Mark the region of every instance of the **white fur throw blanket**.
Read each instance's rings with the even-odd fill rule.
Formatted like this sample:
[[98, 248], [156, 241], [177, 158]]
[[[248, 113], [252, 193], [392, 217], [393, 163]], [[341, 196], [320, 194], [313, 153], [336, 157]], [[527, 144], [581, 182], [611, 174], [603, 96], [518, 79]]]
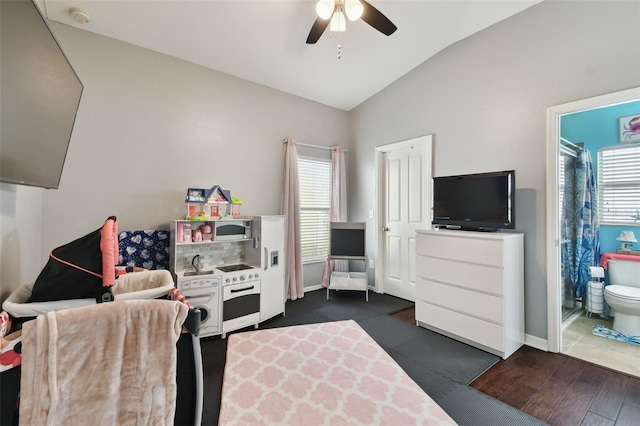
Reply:
[[177, 351], [176, 346], [188, 308], [183, 303], [160, 300], [119, 301], [47, 313], [23, 325], [23, 351], [21, 383], [20, 425], [173, 425], [177, 389], [176, 378]]

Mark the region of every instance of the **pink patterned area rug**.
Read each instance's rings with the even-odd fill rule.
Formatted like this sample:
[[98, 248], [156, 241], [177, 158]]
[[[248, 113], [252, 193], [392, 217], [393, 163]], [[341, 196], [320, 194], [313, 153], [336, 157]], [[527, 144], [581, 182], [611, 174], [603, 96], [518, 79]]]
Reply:
[[270, 329], [233, 334], [229, 336], [219, 421], [220, 425], [449, 425], [456, 424], [354, 320], [332, 322]]

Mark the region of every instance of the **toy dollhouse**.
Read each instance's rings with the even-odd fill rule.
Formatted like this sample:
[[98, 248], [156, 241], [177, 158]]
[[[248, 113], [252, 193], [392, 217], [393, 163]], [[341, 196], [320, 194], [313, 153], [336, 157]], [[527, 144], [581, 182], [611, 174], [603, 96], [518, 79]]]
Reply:
[[232, 217], [236, 217], [240, 216], [240, 207], [241, 201], [235, 197], [231, 197], [231, 191], [222, 189], [220, 186], [216, 185], [210, 189], [194, 188], [188, 188], [185, 201], [186, 205], [186, 213], [185, 218], [193, 220], [209, 220], [219, 218]]

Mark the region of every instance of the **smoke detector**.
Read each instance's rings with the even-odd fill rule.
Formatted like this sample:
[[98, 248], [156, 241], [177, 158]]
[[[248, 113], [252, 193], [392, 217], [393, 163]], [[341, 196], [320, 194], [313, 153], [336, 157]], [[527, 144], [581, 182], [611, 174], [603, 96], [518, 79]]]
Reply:
[[74, 7], [69, 9], [69, 13], [72, 18], [76, 21], [82, 24], [85, 24], [90, 22], [90, 17], [86, 12], [79, 8]]

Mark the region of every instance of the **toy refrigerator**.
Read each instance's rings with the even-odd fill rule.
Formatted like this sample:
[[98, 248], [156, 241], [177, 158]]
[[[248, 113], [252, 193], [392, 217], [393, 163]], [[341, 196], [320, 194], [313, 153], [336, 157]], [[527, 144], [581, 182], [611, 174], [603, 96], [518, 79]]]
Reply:
[[260, 313], [260, 322], [284, 312], [285, 300], [285, 254], [284, 250], [285, 240], [285, 217], [280, 215], [254, 216], [252, 225], [254, 237], [250, 248], [247, 247], [245, 254], [247, 263], [260, 267], [261, 280]]

